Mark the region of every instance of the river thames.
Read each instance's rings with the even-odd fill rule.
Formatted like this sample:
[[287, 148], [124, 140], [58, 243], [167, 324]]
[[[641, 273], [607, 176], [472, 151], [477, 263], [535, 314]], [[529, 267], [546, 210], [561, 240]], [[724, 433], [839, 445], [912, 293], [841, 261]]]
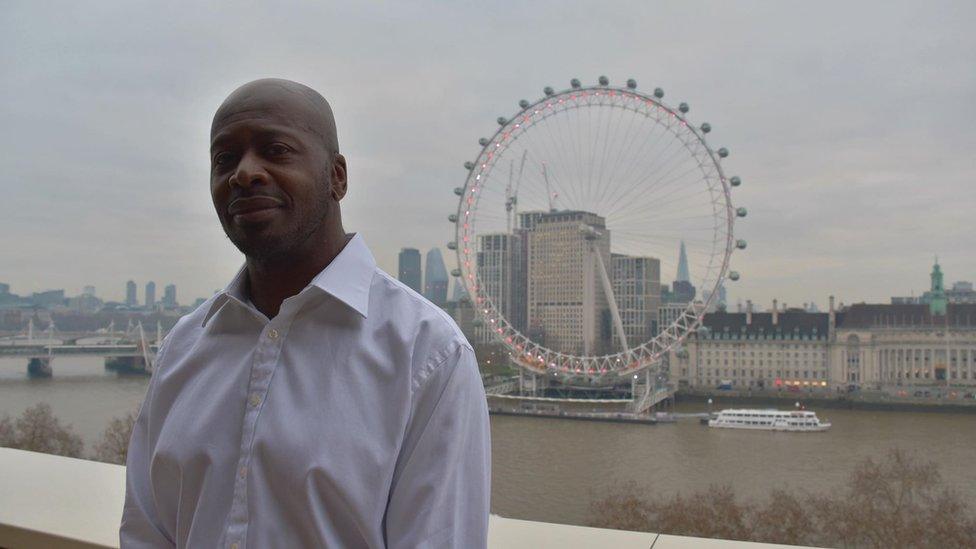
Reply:
[[[615, 483], [634, 481], [654, 497], [706, 488], [710, 484], [729, 484], [743, 496], [763, 496], [775, 487], [816, 491], [841, 488], [855, 463], [868, 456], [881, 456], [888, 448], [897, 447], [938, 463], [944, 479], [976, 510], [976, 414], [818, 409], [818, 416], [834, 424], [826, 433], [779, 433], [710, 429], [691, 419], [672, 424], [638, 425], [492, 415], [493, 476], [492, 511], [503, 516], [541, 521], [586, 524], [589, 502]], [[26, 360], [0, 359], [0, 415], [16, 416], [35, 403], [48, 402], [57, 416], [83, 437], [88, 454], [111, 419], [138, 408], [144, 396], [148, 377], [121, 377], [105, 372], [100, 358], [55, 358], [54, 378], [33, 380], [26, 377]], [[679, 404], [678, 412], [703, 411], [703, 404]]]

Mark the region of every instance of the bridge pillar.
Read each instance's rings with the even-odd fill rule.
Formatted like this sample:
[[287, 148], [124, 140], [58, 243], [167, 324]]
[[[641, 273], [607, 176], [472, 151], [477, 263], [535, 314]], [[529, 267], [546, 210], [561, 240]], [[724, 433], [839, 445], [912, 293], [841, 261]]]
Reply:
[[29, 357], [27, 367], [28, 376], [32, 378], [50, 378], [53, 374], [53, 357], [48, 355], [45, 356]]

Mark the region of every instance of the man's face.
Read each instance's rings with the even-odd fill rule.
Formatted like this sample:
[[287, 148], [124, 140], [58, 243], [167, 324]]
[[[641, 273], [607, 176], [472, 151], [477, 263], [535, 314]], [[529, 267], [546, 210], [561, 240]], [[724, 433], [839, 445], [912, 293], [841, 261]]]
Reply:
[[[211, 141], [211, 191], [214, 205], [226, 235], [248, 258], [264, 260], [288, 256], [300, 248], [314, 234], [320, 231], [326, 222], [333, 198], [331, 188], [338, 155], [329, 150], [321, 137], [301, 124], [301, 112], [285, 103], [268, 105], [250, 104], [222, 109], [214, 123]], [[344, 177], [343, 170], [337, 174]]]

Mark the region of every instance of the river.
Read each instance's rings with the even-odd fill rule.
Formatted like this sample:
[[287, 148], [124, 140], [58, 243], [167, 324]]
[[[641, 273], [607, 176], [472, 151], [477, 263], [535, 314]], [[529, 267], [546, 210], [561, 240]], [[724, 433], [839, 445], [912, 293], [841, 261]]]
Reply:
[[[826, 433], [782, 433], [708, 429], [693, 419], [653, 426], [504, 416], [492, 416], [493, 475], [492, 512], [505, 516], [543, 521], [586, 524], [590, 500], [615, 483], [635, 481], [650, 494], [666, 495], [706, 488], [709, 484], [728, 483], [743, 496], [761, 496], [776, 487], [817, 491], [842, 487], [854, 464], [866, 457], [883, 455], [888, 448], [898, 447], [939, 463], [943, 477], [976, 510], [976, 414], [825, 409], [817, 413], [834, 424]], [[0, 414], [16, 415], [37, 402], [48, 402], [57, 416], [82, 436], [89, 452], [111, 418], [136, 410], [143, 399], [148, 377], [120, 377], [104, 371], [101, 359], [93, 358], [55, 359], [54, 378], [34, 380], [26, 378], [26, 360], [0, 359]], [[678, 412], [703, 411], [703, 404], [686, 403], [678, 405]]]

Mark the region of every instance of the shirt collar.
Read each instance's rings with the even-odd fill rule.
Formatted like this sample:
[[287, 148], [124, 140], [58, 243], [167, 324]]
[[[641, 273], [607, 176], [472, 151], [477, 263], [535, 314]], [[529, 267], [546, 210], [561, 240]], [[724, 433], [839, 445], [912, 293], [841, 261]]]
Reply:
[[[338, 299], [365, 318], [368, 312], [369, 293], [376, 266], [375, 259], [359, 233], [348, 234], [346, 244], [337, 256], [318, 274], [310, 282], [309, 287], [314, 287]], [[244, 291], [247, 273], [245, 264], [237, 273], [228, 285], [215, 296], [203, 321], [204, 327], [229, 298], [233, 298], [243, 303], [248, 301]]]

